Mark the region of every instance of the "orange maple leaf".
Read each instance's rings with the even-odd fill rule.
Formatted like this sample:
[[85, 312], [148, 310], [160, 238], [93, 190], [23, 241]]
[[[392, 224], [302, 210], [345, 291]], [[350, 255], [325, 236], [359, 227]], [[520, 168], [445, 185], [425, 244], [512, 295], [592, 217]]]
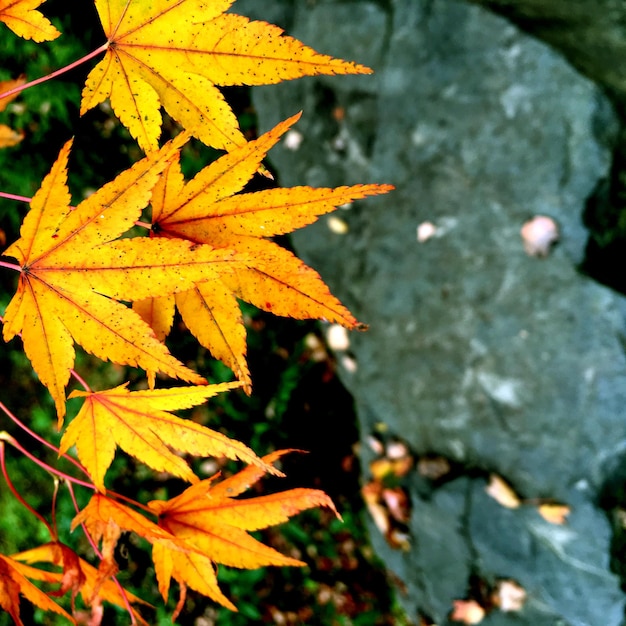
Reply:
[[[43, 562], [63, 566], [63, 572], [60, 578], [62, 593], [70, 589], [74, 595], [79, 590], [85, 604], [89, 606], [102, 600], [123, 608], [127, 607], [119, 588], [111, 578], [103, 579], [100, 571], [80, 557], [69, 547], [59, 542], [51, 542], [29, 550], [18, 553], [10, 557], [16, 561], [29, 564]], [[133, 604], [151, 605], [132, 593], [125, 591], [126, 600]], [[27, 568], [31, 578], [41, 580], [39, 572], [48, 575], [60, 576], [58, 574], [32, 568]], [[148, 626], [135, 609], [131, 607], [135, 619], [143, 625]], [[59, 596], [59, 591], [54, 593]]]
[[170, 450], [205, 456], [220, 456], [260, 465], [267, 470], [274, 469], [262, 462], [254, 452], [242, 443], [187, 419], [182, 419], [171, 414], [167, 411], [188, 408], [199, 404], [217, 393], [240, 386], [239, 382], [202, 386], [151, 390], [129, 391], [126, 383], [114, 389], [98, 392], [73, 391], [69, 397], [82, 397], [86, 399], [79, 412], [67, 429], [61, 441], [60, 454], [66, 452], [72, 444], [76, 444], [79, 458], [88, 470], [97, 488], [104, 492], [104, 475], [112, 461], [117, 445], [157, 471], [166, 471], [192, 483], [199, 480], [184, 460]]
[[[259, 138], [229, 152], [202, 170], [186, 184], [176, 159], [167, 167], [152, 193], [152, 222], [155, 235], [185, 240], [244, 253], [249, 260], [221, 274], [220, 280], [198, 284], [192, 290], [176, 293], [175, 302], [187, 327], [212, 354], [230, 367], [238, 378], [249, 385], [250, 379], [245, 357], [246, 351], [245, 331], [237, 297], [275, 314], [297, 318], [318, 318], [356, 328], [359, 323], [333, 295], [317, 273], [289, 252], [269, 239], [312, 223], [321, 215], [334, 210], [338, 206], [366, 196], [385, 193], [393, 188], [389, 185], [358, 185], [333, 189], [304, 187], [271, 189], [253, 193], [238, 193], [258, 169], [267, 152], [300, 116], [296, 114]], [[136, 309], [161, 337], [166, 336], [173, 318], [174, 297], [135, 304]]]
[[193, 547], [182, 539], [176, 537], [133, 509], [101, 494], [95, 493], [87, 505], [73, 520], [71, 527], [73, 531], [79, 524], [84, 524], [87, 531], [97, 543], [102, 541], [102, 547], [103, 559], [98, 570], [98, 576], [95, 584], [96, 589], [115, 572], [116, 567], [113, 554], [116, 543], [122, 531], [133, 532], [147, 540], [152, 544], [176, 552], [195, 552], [198, 557], [203, 557]]
[[121, 531], [133, 532], [151, 542], [159, 540], [164, 542], [168, 545], [182, 549], [186, 548], [185, 543], [138, 512], [102, 494], [96, 492], [85, 507], [72, 520], [71, 529], [74, 530], [79, 524], [84, 524], [87, 530], [96, 542], [102, 541], [102, 549], [105, 560], [113, 558], [113, 551]]
[[332, 500], [323, 492], [313, 489], [293, 489], [274, 494], [238, 500], [234, 498], [247, 489], [266, 473], [266, 468], [288, 451], [281, 450], [262, 457], [263, 465], [249, 465], [237, 474], [218, 482], [215, 477], [196, 483], [179, 495], [167, 501], [155, 500], [148, 503], [149, 508], [158, 516], [158, 524], [153, 523], [140, 513], [100, 493], [95, 493], [88, 504], [72, 521], [72, 529], [83, 522], [95, 541], [103, 540], [102, 549], [106, 565], [99, 570], [108, 572], [114, 567], [113, 550], [121, 531], [132, 531], [153, 544], [153, 558], [160, 591], [167, 602], [171, 578], [175, 578], [183, 590], [188, 586], [233, 610], [237, 609], [219, 590], [215, 570], [217, 563], [241, 568], [252, 569], [267, 565], [303, 566], [303, 562], [284, 555], [254, 539], [248, 532], [284, 522], [297, 513], [309, 508], [323, 506], [330, 508], [338, 515]]
[[188, 242], [142, 237], [115, 239], [134, 225], [148, 201], [150, 192], [160, 172], [188, 137], [182, 134], [171, 142], [134, 165], [74, 208], [70, 207], [66, 167], [71, 141], [65, 145], [58, 159], [31, 202], [31, 208], [22, 225], [20, 238], [3, 253], [18, 260], [21, 270], [17, 292], [6, 309], [3, 334], [6, 342], [21, 331], [25, 351], [42, 382], [50, 391], [55, 401], [60, 424], [65, 413], [65, 389], [74, 361], [74, 340], [99, 358], [155, 371], [200, 384], [205, 382], [203, 378], [180, 363], [155, 336], [151, 328], [134, 312], [122, 302], [190, 289], [199, 281], [218, 278], [221, 266], [236, 263], [233, 254]]
[[51, 23], [51, 22], [35, 9], [45, 1], [43, 0], [0, 0], [0, 21], [4, 22], [15, 34], [26, 39], [31, 39], [37, 42], [47, 41], [56, 39], [61, 34]]
[[22, 141], [24, 137], [23, 133], [10, 128], [10, 127], [0, 123], [0, 148], [12, 147], [16, 145]]
[[74, 619], [45, 593], [33, 584], [28, 578], [50, 582], [62, 582], [62, 574], [49, 572], [28, 566], [8, 556], [0, 555], [0, 607], [9, 613], [18, 626], [24, 626], [20, 616], [19, 595], [22, 595], [35, 605], [47, 611], [52, 611], [65, 617], [75, 624]]
[[[313, 489], [293, 489], [274, 494], [238, 500], [234, 498], [255, 483], [265, 473], [259, 466], [249, 466], [236, 474], [219, 482], [211, 478], [191, 486], [180, 495], [167, 501], [153, 500], [147, 504], [159, 517], [158, 525], [169, 533], [193, 548], [193, 550], [181, 550], [171, 543], [156, 542], [153, 549], [153, 558], [160, 591], [166, 602], [171, 578], [177, 580], [183, 590], [186, 585], [233, 610], [237, 609], [219, 590], [215, 573], [215, 564], [222, 564], [245, 569], [252, 569], [268, 565], [289, 566], [301, 566], [305, 563], [284, 555], [254, 539], [248, 532], [285, 522], [292, 516], [308, 508], [323, 506], [330, 508], [339, 516], [331, 499], [323, 492]], [[283, 450], [264, 456], [263, 462], [270, 464], [289, 451]]]
[[175, 119], [206, 144], [222, 149], [230, 149], [245, 142], [236, 118], [217, 86], [252, 85], [270, 84], [307, 75], [371, 73], [369, 68], [320, 54], [284, 34], [279, 27], [238, 15], [224, 13], [235, 0], [155, 0], [149, 3], [138, 0], [96, 0], [96, 5], [108, 42], [105, 58], [89, 73], [83, 93], [81, 113], [86, 112], [109, 97], [113, 110], [146, 152], [155, 149], [161, 128], [160, 105]]

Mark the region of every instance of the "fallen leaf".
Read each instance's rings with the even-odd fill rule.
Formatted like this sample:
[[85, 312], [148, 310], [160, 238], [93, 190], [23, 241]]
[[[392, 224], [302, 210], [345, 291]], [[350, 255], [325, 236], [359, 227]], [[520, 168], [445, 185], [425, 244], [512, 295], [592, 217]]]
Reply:
[[522, 239], [525, 252], [530, 256], [542, 257], [546, 257], [549, 253], [552, 246], [559, 238], [559, 230], [555, 220], [547, 216], [543, 216], [539, 215], [524, 223], [520, 232]]
[[484, 618], [486, 613], [485, 609], [474, 600], [453, 600], [453, 610], [450, 616], [450, 620], [469, 625], [473, 625], [481, 623]]
[[385, 478], [394, 474], [394, 463], [390, 459], [383, 457], [372, 461], [369, 466], [370, 472], [374, 480], [381, 481]]
[[572, 512], [569, 506], [557, 504], [543, 504], [538, 506], [538, 512], [547, 522], [558, 525], [562, 525], [566, 522], [568, 515]]
[[407, 532], [396, 527], [392, 527], [389, 531], [386, 537], [387, 541], [391, 548], [398, 550], [406, 551], [410, 550], [410, 536]]
[[490, 474], [489, 482], [485, 490], [488, 495], [498, 502], [501, 506], [512, 509], [517, 509], [521, 503], [519, 496], [514, 491], [502, 478], [495, 474]]
[[417, 466], [417, 470], [420, 475], [431, 480], [436, 481], [450, 473], [452, 468], [449, 461], [445, 457], [437, 456], [423, 456], [418, 459]]
[[392, 518], [397, 521], [403, 523], [407, 523], [410, 519], [410, 502], [406, 492], [402, 487], [395, 487], [393, 488], [383, 488], [381, 495], [382, 499], [386, 506]]
[[326, 334], [326, 338], [328, 345], [332, 350], [339, 351], [344, 351], [350, 348], [350, 339], [346, 328], [338, 324], [331, 324], [327, 330]]
[[504, 612], [514, 612], [521, 611], [526, 601], [527, 595], [526, 590], [513, 580], [499, 580], [492, 595], [492, 601], [494, 605]]
[[380, 439], [372, 435], [368, 435], [367, 440], [368, 448], [377, 455], [380, 456], [384, 454], [384, 445]]
[[393, 439], [386, 443], [385, 450], [386, 457], [392, 460], [397, 460], [408, 457], [410, 456], [410, 452], [408, 447], [406, 443], [402, 441]]
[[432, 222], [426, 221], [419, 224], [417, 228], [417, 240], [419, 243], [423, 243], [427, 241], [437, 234], [437, 228]]
[[365, 484], [361, 489], [362, 495], [369, 513], [375, 525], [384, 537], [388, 536], [391, 529], [391, 524], [389, 512], [386, 507], [382, 504], [381, 498], [382, 490], [382, 485], [375, 480]]

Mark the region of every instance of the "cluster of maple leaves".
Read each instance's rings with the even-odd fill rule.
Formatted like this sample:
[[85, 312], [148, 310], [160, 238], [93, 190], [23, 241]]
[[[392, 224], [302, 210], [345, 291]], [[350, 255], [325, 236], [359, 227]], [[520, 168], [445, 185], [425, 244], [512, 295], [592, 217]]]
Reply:
[[[82, 95], [81, 114], [107, 100], [146, 156], [74, 207], [67, 187], [67, 167], [72, 141], [67, 142], [31, 202], [18, 238], [3, 253], [2, 267], [19, 272], [18, 289], [4, 312], [3, 336], [6, 342], [19, 335], [33, 368], [55, 401], [59, 429], [65, 427], [66, 389], [72, 377], [83, 387], [66, 397], [83, 399], [82, 408], [65, 429], [57, 453], [71, 459], [81, 478], [59, 473], [72, 494], [74, 484], [94, 491], [88, 505], [76, 513], [71, 530], [81, 525], [100, 560], [95, 568], [60, 540], [51, 526], [51, 542], [12, 556], [0, 555], [0, 605], [20, 625], [19, 595], [76, 623], [101, 624], [104, 601], [127, 607], [133, 623], [145, 623], [133, 605], [142, 601], [122, 588], [116, 579], [115, 546], [121, 532], [135, 532], [150, 543], [159, 590], [166, 602], [172, 578], [180, 585], [179, 613], [189, 587], [236, 611], [234, 604], [218, 589], [216, 564], [241, 568], [303, 564], [258, 542], [248, 532], [283, 522], [305, 508], [325, 506], [335, 511], [332, 501], [320, 490], [296, 489], [252, 498], [236, 499], [265, 473], [280, 474], [275, 464], [286, 450], [260, 457], [244, 444], [190, 420], [178, 417], [171, 412], [195, 406], [216, 394], [241, 386], [250, 394], [252, 382], [246, 362], [246, 336], [239, 299], [281, 316], [322, 319], [356, 329], [360, 324], [330, 292], [317, 273], [271, 239], [304, 226], [341, 205], [390, 190], [387, 185], [359, 185], [334, 189], [301, 187], [241, 193], [255, 173], [267, 173], [261, 161], [300, 116], [291, 117], [254, 141], [246, 141], [219, 86], [269, 84], [306, 75], [368, 73], [368, 68], [318, 53], [269, 24], [227, 12], [235, 0], [94, 0], [107, 42], [69, 67], [105, 55], [89, 73]], [[106, 489], [106, 473], [118, 447], [158, 472], [165, 471], [192, 484], [173, 499], [140, 503]], [[236, 381], [213, 385], [181, 362], [164, 346], [177, 310], [196, 340], [232, 370]], [[132, 390], [126, 385], [95, 391], [74, 371], [75, 344], [102, 360], [144, 369], [148, 380], [144, 388]], [[61, 35], [38, 9], [43, 0], [0, 0], [0, 20], [17, 35], [42, 43]], [[179, 164], [180, 149], [192, 136], [225, 153], [186, 182]], [[199, 480], [182, 455], [225, 457], [247, 464], [233, 477]], [[21, 90], [42, 81], [21, 78], [0, 88], [0, 110]], [[175, 138], [160, 146], [162, 107], [183, 128]], [[157, 374], [178, 378], [190, 385], [156, 389]], [[2, 146], [16, 145], [21, 137], [0, 126]], [[52, 598], [71, 594], [71, 616]], [[0, 457], [4, 474], [4, 443], [18, 445], [9, 435], [0, 434]], [[45, 592], [32, 581], [59, 584], [58, 590]], [[135, 225], [144, 225], [147, 236], [128, 236]], [[74, 604], [79, 593], [88, 609], [86, 616]], [[39, 562], [56, 564], [58, 571], [33, 566]], [[152, 222], [141, 222], [148, 206]]]

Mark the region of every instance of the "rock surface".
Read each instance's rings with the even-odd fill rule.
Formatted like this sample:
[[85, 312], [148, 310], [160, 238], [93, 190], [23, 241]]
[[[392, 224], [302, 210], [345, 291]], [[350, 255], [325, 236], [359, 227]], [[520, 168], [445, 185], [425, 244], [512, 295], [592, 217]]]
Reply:
[[[369, 65], [377, 71], [373, 76], [312, 78], [253, 90], [262, 131], [301, 109], [305, 112], [295, 132], [269, 155], [283, 185], [332, 186], [365, 182], [389, 182], [397, 191], [338, 212], [342, 227], [326, 218], [293, 236], [298, 253], [321, 274], [334, 292], [370, 330], [352, 335], [349, 348], [338, 355], [343, 381], [355, 397], [363, 440], [384, 426], [385, 436], [404, 439], [415, 456], [440, 455], [457, 468], [448, 477], [432, 483], [415, 471], [403, 480], [412, 502], [408, 551], [393, 549], [373, 526], [371, 538], [380, 556], [407, 588], [399, 597], [414, 621], [419, 616], [447, 625], [454, 600], [469, 597], [479, 580], [485, 585], [512, 578], [529, 594], [522, 612], [490, 611], [482, 624], [618, 626], [624, 619], [624, 594], [609, 567], [612, 528], [597, 503], [603, 486], [623, 461], [626, 443], [626, 360], [622, 343], [625, 307], [623, 298], [578, 273], [588, 236], [580, 218], [589, 196], [610, 170], [612, 146], [620, 130], [609, 101], [558, 54], [485, 9], [454, 0], [322, 0], [237, 1], [233, 11], [277, 23], [319, 51]], [[555, 220], [561, 239], [545, 258], [526, 254], [519, 229], [536, 214]], [[525, 501], [516, 510], [503, 507], [484, 492], [489, 472], [503, 477]], [[539, 516], [533, 502], [551, 498], [572, 508], [565, 525], [550, 524]], [[363, 444], [364, 481], [374, 454]]]
[[624, 29], [626, 18], [626, 4], [620, 0], [468, 0], [505, 16], [563, 53], [577, 69], [605, 89], [623, 114], [626, 110], [626, 65], [615, 60], [626, 58], [626, 40]]

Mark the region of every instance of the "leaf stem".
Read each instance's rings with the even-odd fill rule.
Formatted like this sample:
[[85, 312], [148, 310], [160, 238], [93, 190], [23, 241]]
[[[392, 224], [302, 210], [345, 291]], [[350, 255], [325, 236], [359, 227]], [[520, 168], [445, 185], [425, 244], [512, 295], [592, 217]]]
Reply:
[[[32, 430], [11, 412], [5, 404], [0, 401], [0, 410], [4, 412], [16, 425], [40, 443], [59, 454], [59, 448], [58, 448]], [[87, 476], [89, 476], [88, 472], [79, 461], [64, 453], [63, 457], [72, 463], [83, 473]], [[93, 488], [93, 485], [89, 485], [90, 488]], [[64, 473], [59, 475], [64, 476]]]
[[72, 375], [79, 384], [83, 387], [86, 392], [90, 392], [92, 391], [90, 387], [86, 381], [73, 369], [71, 369], [71, 373]]
[[107, 42], [95, 50], [68, 65], [42, 77], [15, 87], [1, 94], [0, 93], [0, 98], [8, 97], [20, 93], [26, 89], [55, 78], [67, 72], [88, 61], [108, 49], [110, 43], [108, 40]]
[[0, 265], [1, 267], [5, 267], [13, 270], [21, 272], [22, 268], [18, 265], [17, 264], [0, 261]]
[[[135, 616], [131, 605], [126, 593], [126, 591], [119, 581], [113, 574], [112, 578], [119, 591], [126, 608], [131, 618], [131, 624], [136, 624]], [[88, 541], [97, 557], [102, 560], [103, 556], [102, 552], [99, 549], [97, 544], [89, 532], [84, 522], [81, 522], [81, 527]], [[72, 483], [65, 483], [68, 489], [75, 509], [77, 513], [80, 511], [73, 488]]]
[[[83, 486], [92, 490], [95, 490], [95, 486], [90, 483], [73, 477], [61, 471], [54, 468], [36, 457], [27, 450], [16, 440], [12, 436], [5, 432], [0, 432], [0, 441], [6, 441], [32, 461], [48, 472], [70, 482]], [[51, 443], [48, 445], [54, 448]]]
[[13, 194], [5, 192], [0, 192], [0, 197], [12, 200], [21, 201], [21, 202], [30, 203], [32, 199], [33, 198]]
[[5, 450], [4, 441], [0, 439], [0, 464], [5, 481], [10, 490], [15, 498], [38, 519], [45, 525], [53, 540], [57, 539], [52, 528], [46, 519], [28, 504], [14, 486], [8, 475], [5, 460]]

